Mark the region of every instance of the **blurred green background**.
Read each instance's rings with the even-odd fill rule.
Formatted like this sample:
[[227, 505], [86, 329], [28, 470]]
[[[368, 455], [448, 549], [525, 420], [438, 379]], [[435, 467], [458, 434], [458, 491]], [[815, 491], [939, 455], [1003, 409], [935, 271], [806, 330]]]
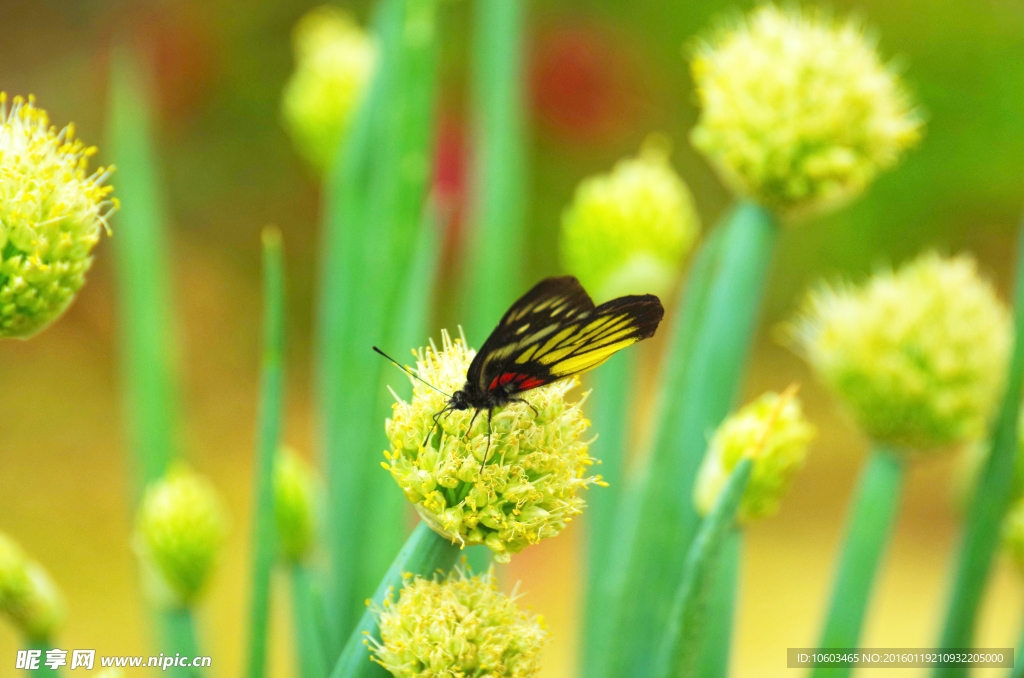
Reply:
[[[318, 259], [319, 183], [294, 153], [280, 122], [280, 92], [292, 66], [290, 27], [315, 3], [274, 0], [127, 3], [106, 0], [7, 2], [0, 4], [0, 91], [36, 95], [58, 126], [74, 120], [81, 138], [102, 148], [111, 36], [127, 29], [145, 45], [156, 77], [160, 111], [158, 134], [166, 199], [173, 227], [169, 256], [175, 305], [183, 449], [196, 468], [210, 476], [225, 494], [233, 515], [233, 531], [200, 620], [216, 675], [235, 675], [241, 668], [259, 328], [259, 230], [274, 222], [284, 231], [289, 271], [289, 347], [287, 441], [311, 454], [310, 372], [311, 316]], [[813, 644], [827, 596], [846, 502], [866, 443], [797, 359], [774, 343], [772, 328], [792, 310], [806, 285], [823, 277], [857, 276], [930, 247], [946, 252], [973, 251], [1004, 294], [1011, 280], [1010, 259], [1024, 201], [1024, 5], [1018, 0], [881, 0], [828, 4], [837, 15], [856, 14], [877, 33], [882, 53], [900, 67], [929, 120], [923, 142], [898, 169], [881, 177], [865, 198], [834, 216], [793, 227], [781, 239], [747, 395], [801, 381], [809, 415], [821, 433], [779, 517], [752, 526], [744, 563], [735, 676], [785, 676], [785, 648]], [[149, 654], [149, 622], [136, 577], [120, 413], [111, 250], [102, 243], [88, 284], [64, 319], [32, 341], [0, 344], [0, 525], [50, 570], [69, 600], [69, 620], [59, 646], [108, 654]], [[555, 239], [562, 209], [580, 179], [635, 151], [650, 131], [664, 131], [675, 141], [674, 163], [691, 187], [705, 223], [712, 224], [730, 202], [728, 194], [686, 140], [697, 113], [684, 53], [693, 38], [751, 3], [682, 3], [659, 0], [569, 2], [532, 3], [528, 33], [530, 134], [529, 281], [559, 271]], [[914, 466], [892, 551], [869, 615], [865, 646], [926, 647], [935, 642], [959, 516], [953, 496], [958, 471], [952, 454]], [[469, 148], [466, 82], [471, 2], [452, 1], [445, 6], [436, 192], [452, 214], [434, 328], [459, 323], [454, 302], [465, 231], [465, 186]], [[526, 602], [549, 621], [556, 638], [545, 654], [545, 676], [574, 676], [581, 536], [576, 524], [562, 537], [528, 549], [512, 560], [507, 580], [521, 580]], [[984, 612], [978, 646], [1014, 646], [1024, 608], [1023, 582], [1007, 563], [1000, 563]], [[275, 600], [273, 676], [292, 676], [286, 608]], [[12, 671], [17, 640], [7, 627], [0, 629], [0, 677]], [[345, 3], [364, 21], [369, 3]], [[887, 675], [916, 675], [915, 670], [889, 670]], [[642, 449], [644, 426], [634, 432]]]

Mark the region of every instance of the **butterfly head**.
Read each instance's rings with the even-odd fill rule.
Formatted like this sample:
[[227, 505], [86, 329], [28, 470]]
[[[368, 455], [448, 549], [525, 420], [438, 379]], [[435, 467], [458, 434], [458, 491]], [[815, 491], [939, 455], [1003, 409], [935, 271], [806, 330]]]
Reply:
[[471, 407], [469, 395], [467, 388], [465, 387], [454, 392], [449, 403], [450, 407], [455, 410], [465, 410]]

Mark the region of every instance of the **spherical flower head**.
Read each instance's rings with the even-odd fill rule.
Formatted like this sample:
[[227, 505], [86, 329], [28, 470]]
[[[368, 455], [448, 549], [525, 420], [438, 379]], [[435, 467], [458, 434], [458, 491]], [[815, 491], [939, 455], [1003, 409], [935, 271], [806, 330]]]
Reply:
[[275, 514], [280, 551], [287, 560], [297, 562], [305, 559], [313, 548], [316, 530], [316, 514], [319, 490], [319, 479], [311, 466], [291, 448], [282, 448], [274, 460], [273, 482]]
[[804, 417], [800, 402], [793, 389], [782, 394], [766, 393], [726, 419], [714, 434], [699, 471], [695, 489], [695, 505], [702, 516], [709, 512], [737, 463], [744, 458], [753, 458], [752, 472], [740, 504], [737, 519], [742, 523], [774, 515], [795, 474], [803, 467], [809, 443], [815, 435], [815, 428]]
[[813, 10], [785, 9], [768, 4], [755, 9], [746, 20], [699, 47], [691, 65], [702, 112], [691, 138], [734, 190], [785, 216], [836, 208], [861, 193], [879, 172], [895, 165], [904, 151], [919, 141], [922, 123], [897, 75], [880, 60], [874, 45], [855, 22], [827, 20]]
[[670, 165], [668, 144], [654, 137], [646, 143], [638, 157], [621, 160], [610, 173], [587, 178], [577, 188], [574, 199], [563, 215], [560, 248], [564, 267], [579, 278], [601, 300], [634, 293], [650, 293], [663, 296], [671, 291], [683, 258], [690, 251], [699, 229], [699, 221], [689, 189]]
[[113, 187], [103, 185], [112, 170], [102, 168], [88, 175], [88, 159], [97, 151], [74, 138], [74, 128], [70, 125], [59, 132], [51, 126], [46, 112], [35, 107], [33, 98], [15, 97], [8, 109], [6, 94], [0, 92], [0, 337], [27, 338], [45, 328], [65, 311], [84, 282], [92, 261], [90, 254], [107, 225], [107, 219], [117, 204], [109, 197]]
[[28, 640], [43, 641], [50, 639], [63, 622], [65, 615], [65, 607], [62, 595], [44, 568], [27, 557], [16, 543], [0, 532], [0, 613], [6, 614]]
[[809, 295], [801, 314], [789, 329], [790, 338], [818, 374], [841, 396], [865, 431], [875, 439], [912, 451], [922, 451], [982, 437], [1002, 387], [1011, 339], [1009, 314], [989, 282], [980, 277], [974, 260], [965, 254], [947, 259], [929, 252], [894, 272], [878, 273], [862, 286], [823, 287]]
[[1024, 497], [1014, 503], [1004, 519], [1002, 536], [1004, 547], [1015, 563], [1024, 571]]
[[[451, 411], [438, 418], [438, 429], [426, 439], [434, 424], [434, 416], [448, 405], [448, 397], [415, 380], [411, 403], [396, 398], [392, 417], [385, 424], [392, 451], [384, 453], [390, 463], [384, 464], [427, 524], [439, 534], [465, 545], [486, 544], [499, 562], [505, 562], [528, 545], [558, 534], [585, 506], [578, 490], [600, 479], [584, 475], [593, 461], [587, 456], [588, 444], [580, 439], [589, 424], [583, 417], [579, 402], [569, 403], [565, 394], [576, 385], [576, 380], [563, 380], [525, 393], [526, 403], [512, 403], [494, 412], [488, 444], [488, 412], [479, 412], [467, 436], [474, 410]], [[417, 352], [417, 374], [444, 392], [451, 393], [463, 386], [474, 351], [466, 348], [464, 339], [452, 342], [444, 332], [441, 352], [432, 346]], [[488, 462], [481, 473], [481, 463], [486, 452]]]
[[298, 152], [321, 174], [328, 169], [358, 107], [361, 102], [373, 73], [377, 52], [374, 42], [355, 22], [346, 11], [323, 5], [308, 12], [295, 26], [293, 38], [296, 67], [283, 93], [282, 109], [284, 120]]
[[527, 678], [539, 675], [539, 653], [550, 638], [542, 619], [525, 614], [512, 598], [499, 592], [490, 573], [470, 577], [456, 571], [441, 580], [417, 577], [406, 581], [396, 602], [389, 597], [376, 612], [382, 641], [370, 641], [374, 659], [397, 678], [452, 678], [456, 676], [488, 676], [496, 678]]
[[182, 468], [170, 472], [166, 478], [153, 484], [146, 492], [137, 518], [138, 548], [144, 567], [158, 599], [167, 604], [186, 606], [194, 603], [209, 579], [226, 533], [226, 512], [213, 486], [206, 480]]

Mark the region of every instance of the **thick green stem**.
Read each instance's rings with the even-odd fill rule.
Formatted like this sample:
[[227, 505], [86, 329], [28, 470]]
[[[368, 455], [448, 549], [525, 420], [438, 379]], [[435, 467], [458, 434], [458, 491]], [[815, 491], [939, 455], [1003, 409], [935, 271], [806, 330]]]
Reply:
[[[720, 227], [712, 231], [700, 248], [691, 267], [674, 315], [675, 321], [669, 343], [671, 349], [665, 380], [666, 385], [678, 384], [685, 378], [701, 319], [704, 315], [710, 293], [711, 283], [718, 268], [722, 240], [725, 229]], [[603, 575], [590, 583], [596, 589], [588, 591], [587, 616], [582, 658], [583, 666], [582, 675], [597, 678], [611, 675], [612, 635], [615, 631], [616, 612], [625, 602], [622, 597], [626, 587], [630, 549], [617, 547], [608, 551], [608, 562]], [[639, 515], [644, 492], [650, 480], [649, 476], [634, 476], [624, 482], [625, 487], [619, 499], [617, 513], [612, 530], [620, 544], [631, 544], [639, 527]], [[671, 397], [672, 389], [666, 387], [667, 403], [663, 400], [662, 407], [670, 410], [676, 405]]]
[[[838, 566], [830, 609], [819, 644], [820, 648], [858, 648], [865, 613], [870, 601], [872, 587], [889, 541], [897, 513], [905, 474], [905, 462], [898, 457], [898, 452], [881, 445], [876, 445], [861, 476], [853, 501], [845, 542]], [[853, 667], [837, 668], [816, 668], [811, 675], [815, 678], [837, 678], [849, 675]]]
[[40, 654], [37, 667], [29, 670], [29, 675], [33, 678], [52, 678], [57, 674], [45, 665], [47, 657], [47, 651], [54, 648], [52, 642], [47, 639], [38, 639], [29, 641], [25, 644], [25, 649], [30, 651], [39, 650]]
[[284, 339], [284, 280], [281, 235], [277, 229], [267, 228], [263, 234], [264, 298], [264, 337], [259, 408], [257, 416], [257, 438], [252, 547], [251, 611], [249, 633], [248, 675], [252, 678], [262, 678], [265, 672], [267, 632], [271, 571], [275, 557], [276, 541], [274, 527], [273, 466], [281, 435]]
[[121, 48], [113, 54], [107, 132], [110, 156], [117, 167], [117, 193], [122, 206], [114, 218], [112, 243], [115, 249], [121, 353], [122, 392], [127, 424], [127, 442], [133, 454], [136, 478], [134, 495], [138, 499], [145, 487], [163, 477], [168, 464], [174, 455], [175, 417], [171, 340], [173, 336], [169, 312], [166, 232], [164, 202], [159, 186], [157, 163], [151, 139], [151, 100], [149, 83], [130, 52]]
[[374, 357], [369, 347], [376, 345], [403, 351], [410, 347], [391, 347], [401, 327], [393, 321], [403, 307], [410, 284], [428, 291], [429, 281], [411, 279], [429, 176], [435, 88], [436, 0], [383, 0], [376, 25], [381, 51], [375, 79], [326, 191], [324, 277], [319, 319], [318, 368], [319, 420], [328, 475], [330, 503], [329, 542], [332, 556], [331, 591], [335, 653], [359, 616], [363, 600], [370, 594], [402, 541], [405, 501], [398, 489], [381, 480], [380, 453], [386, 443], [383, 425], [389, 411], [390, 396], [385, 387], [385, 361]]
[[583, 675], [589, 675], [589, 662], [600, 652], [598, 647], [609, 632], [610, 616], [605, 612], [608, 569], [613, 558], [618, 539], [615, 530], [618, 509], [623, 492], [623, 467], [626, 449], [626, 430], [630, 409], [630, 387], [636, 361], [636, 352], [623, 351], [610, 359], [594, 373], [591, 382], [593, 389], [588, 399], [593, 433], [597, 436], [590, 449], [590, 454], [601, 462], [598, 469], [607, 487], [596, 488], [588, 493], [586, 519], [588, 546], [587, 581], [582, 651]]
[[664, 628], [671, 612], [671, 600], [686, 565], [686, 556], [700, 522], [692, 503], [692, 486], [706, 447], [708, 431], [714, 431], [735, 404], [755, 329], [778, 228], [773, 215], [752, 203], [742, 203], [730, 216], [721, 237], [715, 271], [701, 313], [688, 318], [698, 329], [681, 331], [672, 349], [684, 351], [682, 364], [673, 356], [654, 454], [638, 494], [640, 508], [635, 515], [636, 527], [622, 532], [630, 535], [628, 562], [623, 589], [616, 596], [616, 628], [612, 635], [611, 674], [617, 678], [650, 676], [657, 640], [650, 628]]
[[523, 258], [525, 193], [522, 39], [524, 4], [521, 0], [478, 0], [475, 7], [474, 46], [475, 55], [472, 85], [476, 150], [472, 183], [475, 230], [468, 258], [467, 298], [465, 303], [466, 335], [470, 344], [479, 347], [489, 334], [506, 308], [522, 292], [520, 267]]
[[295, 631], [295, 644], [300, 678], [325, 678], [327, 674], [327, 660], [325, 654], [327, 643], [326, 629], [321, 626], [322, 618], [321, 614], [322, 598], [315, 584], [315, 580], [312, 574], [303, 563], [297, 562], [291, 566], [293, 620]]
[[652, 674], [653, 678], [691, 678], [697, 676], [709, 616], [708, 601], [712, 593], [722, 551], [726, 548], [734, 530], [736, 513], [751, 475], [754, 461], [743, 457], [733, 470], [727, 483], [707, 516], [702, 522], [687, 555], [682, 575], [673, 598], [667, 624], [660, 640]]
[[1014, 668], [1011, 675], [1011, 678], [1024, 678], [1024, 632], [1022, 632], [1022, 636], [1014, 656]]
[[460, 548], [432, 531], [426, 524], [421, 522], [412, 533], [388, 570], [347, 642], [331, 674], [331, 678], [387, 678], [389, 674], [385, 669], [371, 659], [367, 639], [380, 640], [379, 629], [371, 607], [379, 607], [385, 599], [400, 589], [405, 575], [419, 575], [428, 577], [439, 571], [447, 573], [454, 567], [460, 552]]
[[743, 533], [738, 527], [729, 532], [723, 545], [710, 596], [705, 640], [701, 652], [698, 674], [702, 678], [724, 678], [728, 676], [731, 650], [743, 538]]
[[[1018, 244], [1016, 282], [1014, 299], [1015, 341], [1005, 394], [992, 436], [992, 450], [982, 474], [969, 511], [962, 539], [959, 560], [940, 646], [944, 648], [966, 648], [972, 646], [977, 614], [998, 544], [1001, 524], [1011, 502], [1015, 460], [1017, 453], [1017, 422], [1024, 383], [1024, 234]], [[966, 675], [966, 668], [936, 668], [934, 676], [944, 678], [961, 678]]]
[[[163, 655], [172, 657], [178, 655], [195, 659], [199, 654], [192, 611], [186, 608], [176, 608], [161, 612], [161, 622], [163, 630]], [[203, 673], [200, 668], [187, 666], [170, 667], [169, 672], [172, 678], [199, 678]]]

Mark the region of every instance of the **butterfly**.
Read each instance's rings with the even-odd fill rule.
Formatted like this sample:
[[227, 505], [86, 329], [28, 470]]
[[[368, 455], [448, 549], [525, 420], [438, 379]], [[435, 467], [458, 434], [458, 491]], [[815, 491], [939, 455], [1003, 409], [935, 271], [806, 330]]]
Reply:
[[481, 469], [487, 464], [493, 411], [514, 402], [522, 402], [534, 407], [521, 395], [531, 390], [593, 369], [627, 346], [653, 336], [664, 315], [664, 308], [655, 295], [630, 295], [617, 298], [596, 306], [579, 281], [573, 276], [545, 278], [516, 301], [506, 312], [469, 365], [464, 386], [450, 395], [425, 381], [375, 346], [374, 350], [418, 380], [450, 398], [445, 407], [433, 416], [433, 426], [427, 436], [427, 441], [438, 426], [438, 419], [449, 411], [475, 410], [467, 431], [471, 429], [479, 412], [488, 412], [488, 443]]

